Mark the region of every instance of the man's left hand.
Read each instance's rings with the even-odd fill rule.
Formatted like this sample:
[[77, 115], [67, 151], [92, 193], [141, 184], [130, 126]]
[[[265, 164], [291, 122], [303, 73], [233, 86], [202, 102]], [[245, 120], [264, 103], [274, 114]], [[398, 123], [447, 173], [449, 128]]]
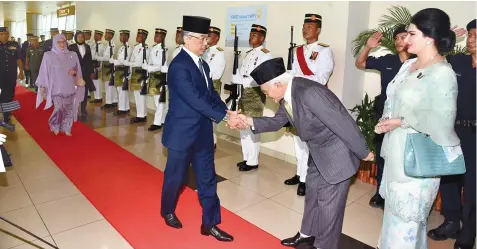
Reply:
[[249, 128], [249, 126], [246, 121], [240, 116], [245, 116], [240, 114], [240, 110], [237, 111], [227, 111], [228, 118], [227, 123], [228, 127], [232, 129], [238, 129], [243, 130]]
[[90, 76], [91, 79], [94, 79], [95, 75], [94, 73], [91, 73]]

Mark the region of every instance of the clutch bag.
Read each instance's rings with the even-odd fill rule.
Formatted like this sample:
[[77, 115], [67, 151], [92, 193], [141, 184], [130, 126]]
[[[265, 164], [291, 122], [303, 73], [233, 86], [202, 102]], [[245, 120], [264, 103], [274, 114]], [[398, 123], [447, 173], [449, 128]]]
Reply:
[[457, 157], [454, 161], [449, 162], [444, 152], [443, 147], [435, 143], [428, 135], [421, 133], [411, 133], [407, 135], [404, 154], [404, 170], [406, 175], [410, 177], [426, 178], [450, 175], [455, 175], [464, 174], [466, 170], [464, 158], [462, 154]]

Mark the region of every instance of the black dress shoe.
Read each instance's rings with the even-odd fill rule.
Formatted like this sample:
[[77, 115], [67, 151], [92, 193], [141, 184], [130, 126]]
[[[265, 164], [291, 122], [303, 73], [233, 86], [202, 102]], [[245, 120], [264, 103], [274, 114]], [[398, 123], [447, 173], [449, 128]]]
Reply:
[[147, 118], [145, 117], [141, 118], [137, 117], [135, 117], [131, 119], [131, 123], [139, 123], [146, 122], [147, 120]]
[[370, 199], [369, 204], [370, 206], [376, 208], [380, 208], [384, 210], [385, 200], [378, 194], [380, 193], [377, 193]]
[[231, 235], [220, 229], [216, 226], [213, 226], [213, 227], [209, 229], [203, 226], [201, 226], [201, 234], [207, 236], [211, 236], [215, 238], [220, 241], [229, 242], [233, 241], [235, 239]]
[[117, 107], [118, 105], [118, 103], [114, 103], [113, 102], [112, 107]]
[[300, 181], [300, 180], [298, 175], [295, 175], [295, 176], [289, 179], [285, 180], [284, 184], [287, 185], [295, 185], [301, 182]]
[[433, 240], [440, 241], [446, 240], [449, 239], [455, 239], [459, 233], [460, 231], [460, 221], [453, 221], [445, 220], [440, 226], [434, 229], [430, 230], [427, 234], [427, 236]]
[[113, 105], [111, 104], [105, 104], [100, 108], [103, 109], [113, 108]]
[[249, 171], [254, 169], [258, 169], [258, 165], [251, 165], [253, 166], [248, 165], [244, 164], [246, 165], [243, 165], [239, 167], [239, 171]]
[[306, 192], [306, 184], [304, 182], [300, 182], [297, 189], [297, 195], [300, 196], [305, 196]]
[[237, 162], [237, 167], [240, 167], [246, 165], [247, 160], [246, 162], [245, 160], [243, 161], [242, 161], [238, 163]]
[[182, 224], [175, 214], [167, 214], [169, 215], [165, 215], [164, 218], [165, 221], [168, 226], [178, 229], [182, 228]]
[[120, 115], [127, 114], [127, 111], [123, 111], [119, 110], [115, 112], [114, 111], [113, 115]]
[[313, 236], [305, 238], [300, 236], [302, 235], [300, 233], [299, 231], [294, 237], [288, 238], [281, 241], [281, 244], [285, 246], [294, 247], [296, 247], [301, 244], [306, 244], [310, 246], [313, 246], [315, 239], [315, 237]]
[[473, 245], [466, 245], [462, 244], [457, 241], [456, 241], [454, 245], [454, 249], [472, 249], [474, 248]]
[[161, 129], [163, 127], [156, 125], [151, 125], [148, 129], [148, 131], [153, 131]]

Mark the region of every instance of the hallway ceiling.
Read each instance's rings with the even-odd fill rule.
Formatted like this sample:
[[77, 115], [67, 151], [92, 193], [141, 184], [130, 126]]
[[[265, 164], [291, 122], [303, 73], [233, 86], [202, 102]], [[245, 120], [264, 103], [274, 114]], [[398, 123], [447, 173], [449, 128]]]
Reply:
[[50, 13], [55, 11], [63, 6], [67, 6], [75, 2], [67, 1], [2, 1], [0, 2], [3, 6], [3, 12], [5, 21], [20, 21], [25, 19], [25, 13], [38, 13], [43, 14]]

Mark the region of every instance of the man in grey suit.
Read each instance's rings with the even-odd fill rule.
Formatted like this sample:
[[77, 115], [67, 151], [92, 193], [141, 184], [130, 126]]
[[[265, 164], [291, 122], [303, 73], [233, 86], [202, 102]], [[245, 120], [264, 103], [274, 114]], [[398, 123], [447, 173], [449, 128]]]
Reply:
[[[307, 143], [310, 151], [309, 164], [306, 180], [306, 188], [305, 207], [301, 230], [294, 237], [283, 240], [281, 244], [292, 247], [310, 249], [314, 248], [329, 249], [337, 249], [341, 233], [347, 196], [351, 177], [356, 173], [359, 166], [360, 159], [369, 161], [374, 160], [374, 155], [370, 151], [363, 136], [355, 122], [341, 102], [329, 89], [322, 85], [304, 78], [292, 76], [286, 72], [282, 58], [275, 58], [264, 62], [251, 72], [251, 76], [260, 86], [262, 91], [280, 105], [274, 117], [251, 118], [240, 114], [241, 117], [254, 133], [272, 132], [277, 131], [289, 122], [296, 127], [298, 136]], [[230, 128], [246, 128], [244, 126]]]

